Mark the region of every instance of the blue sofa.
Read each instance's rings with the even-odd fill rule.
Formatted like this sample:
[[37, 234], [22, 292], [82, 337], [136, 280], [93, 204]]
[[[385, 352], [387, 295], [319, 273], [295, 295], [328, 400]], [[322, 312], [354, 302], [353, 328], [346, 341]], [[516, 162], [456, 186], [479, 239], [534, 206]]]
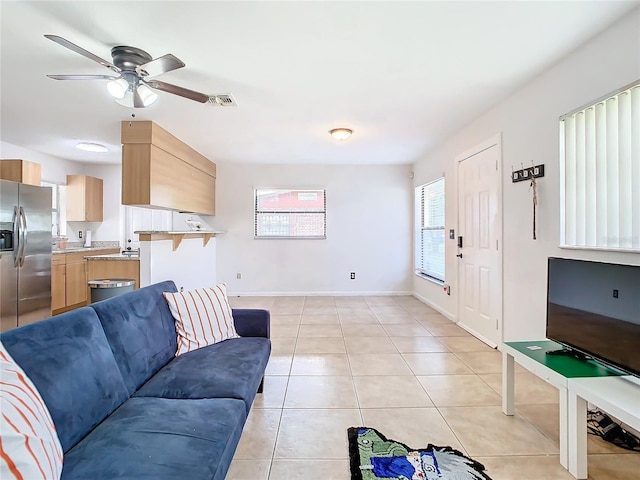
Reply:
[[62, 479], [98, 480], [103, 479], [224, 479], [233, 456], [254, 397], [259, 390], [270, 353], [269, 312], [264, 310], [233, 309], [236, 329], [241, 338], [231, 339], [176, 357], [176, 335], [173, 318], [162, 293], [176, 291], [175, 283], [168, 281], [153, 285], [1, 334], [0, 340], [37, 387], [53, 418], [64, 453]]

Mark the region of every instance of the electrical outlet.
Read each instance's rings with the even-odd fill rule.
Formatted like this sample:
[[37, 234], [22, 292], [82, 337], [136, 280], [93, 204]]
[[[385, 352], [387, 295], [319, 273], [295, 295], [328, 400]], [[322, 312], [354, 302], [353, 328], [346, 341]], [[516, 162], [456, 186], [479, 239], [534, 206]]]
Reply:
[[81, 239], [82, 239], [83, 235], [82, 231], [79, 231], [78, 234], [78, 238]]
[[355, 280], [356, 278], [356, 274], [355, 272], [351, 272], [350, 274], [350, 278], [351, 280]]
[[239, 281], [242, 277], [242, 274], [241, 273], [237, 273], [236, 277]]
[[618, 289], [613, 289], [613, 298], [619, 298], [619, 293]]

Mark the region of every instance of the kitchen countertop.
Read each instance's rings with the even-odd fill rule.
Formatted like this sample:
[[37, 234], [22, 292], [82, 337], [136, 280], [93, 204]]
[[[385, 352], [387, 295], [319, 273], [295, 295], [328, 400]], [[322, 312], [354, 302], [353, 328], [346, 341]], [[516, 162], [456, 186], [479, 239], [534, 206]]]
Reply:
[[59, 238], [53, 238], [52, 254], [66, 254], [77, 253], [94, 252], [106, 250], [120, 250], [120, 243], [117, 241], [95, 241], [91, 242], [91, 247], [85, 247], [83, 241], [70, 241], [66, 242], [66, 248], [62, 249], [58, 247], [58, 243], [64, 240]]
[[139, 255], [126, 255], [120, 253], [116, 254], [109, 254], [89, 256], [83, 257], [88, 260], [107, 260], [126, 261], [139, 260]]
[[163, 234], [174, 235], [195, 234], [220, 234], [225, 233], [224, 231], [204, 230], [197, 230], [175, 231], [168, 231], [136, 231], [133, 233], [140, 234]]
[[61, 254], [78, 253], [87, 252], [91, 252], [107, 250], [120, 249], [116, 246], [114, 247], [74, 247], [63, 249], [52, 249], [52, 255]]

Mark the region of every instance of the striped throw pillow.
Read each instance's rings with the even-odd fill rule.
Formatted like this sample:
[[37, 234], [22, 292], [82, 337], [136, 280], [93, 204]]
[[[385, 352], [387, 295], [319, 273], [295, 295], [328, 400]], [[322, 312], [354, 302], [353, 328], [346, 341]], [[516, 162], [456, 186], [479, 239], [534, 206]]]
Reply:
[[60, 479], [63, 462], [63, 452], [51, 416], [38, 391], [19, 365], [15, 363], [0, 341], [0, 476], [2, 480], [27, 479], [31, 480], [42, 479], [46, 480]]
[[220, 284], [213, 287], [201, 288], [186, 292], [171, 293], [167, 292], [163, 294], [174, 318], [177, 335], [177, 349], [176, 356], [231, 338], [238, 338], [235, 327], [231, 309], [227, 299], [226, 284]]

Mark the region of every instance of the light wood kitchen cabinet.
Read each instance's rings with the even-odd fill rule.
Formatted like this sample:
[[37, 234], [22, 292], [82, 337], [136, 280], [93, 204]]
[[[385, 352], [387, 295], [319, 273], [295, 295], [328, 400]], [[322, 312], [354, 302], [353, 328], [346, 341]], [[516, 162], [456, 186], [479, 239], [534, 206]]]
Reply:
[[65, 281], [66, 291], [66, 301], [67, 305], [74, 305], [80, 303], [86, 303], [87, 299], [87, 280], [86, 261], [82, 259], [79, 261], [73, 261], [70, 264], [67, 260], [66, 267], [66, 277]]
[[135, 258], [125, 260], [121, 259], [116, 260], [94, 259], [87, 260], [87, 275], [88, 281], [100, 279], [130, 279], [135, 281], [134, 289], [140, 288], [140, 264], [139, 259]]
[[66, 270], [64, 254], [59, 255], [54, 255], [52, 261], [52, 275], [51, 279], [52, 297], [52, 310], [54, 311], [66, 307], [66, 293], [65, 276]]
[[82, 221], [99, 222], [103, 221], [103, 179], [81, 175], [67, 175], [67, 221]]
[[119, 249], [105, 249], [99, 250], [57, 254], [52, 256], [52, 276], [51, 280], [52, 288], [52, 309], [54, 315], [87, 305], [89, 300], [88, 288], [87, 263], [85, 256], [119, 253]]
[[216, 165], [193, 149], [151, 121], [128, 122], [122, 122], [121, 140], [123, 144], [122, 177], [122, 204], [126, 205], [173, 210], [208, 215], [215, 215]]
[[0, 162], [0, 178], [30, 185], [41, 186], [41, 164], [19, 159], [2, 159]]

